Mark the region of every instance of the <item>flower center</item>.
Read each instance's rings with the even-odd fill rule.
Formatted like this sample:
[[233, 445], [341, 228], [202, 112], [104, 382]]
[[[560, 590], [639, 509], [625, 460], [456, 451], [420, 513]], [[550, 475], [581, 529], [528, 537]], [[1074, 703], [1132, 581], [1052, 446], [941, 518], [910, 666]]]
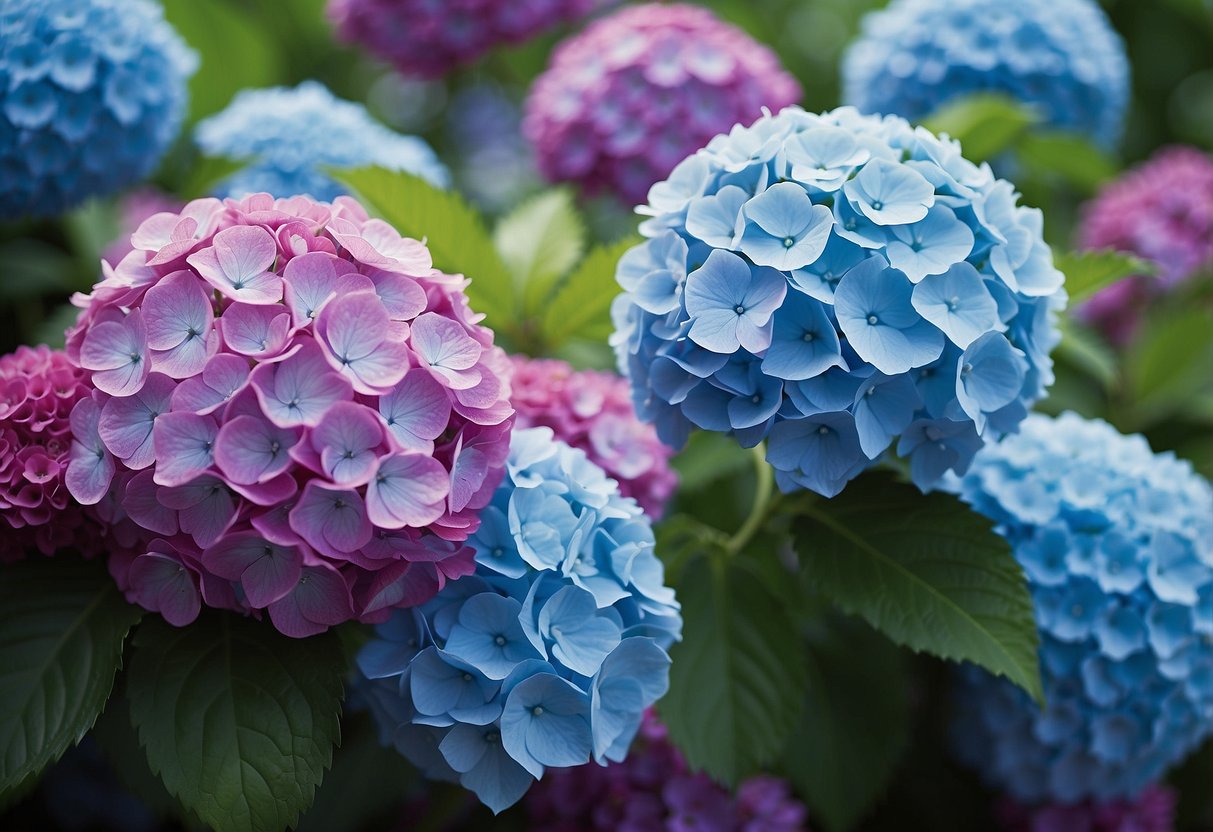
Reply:
[[494, 639], [495, 644], [500, 647], [505, 645], [507, 640], [503, 635], [497, 635]]
[[740, 316], [744, 314], [746, 310], [743, 305], [737, 305], [734, 310], [736, 314]]
[[789, 236], [784, 238], [783, 244], [786, 249], [790, 249], [794, 246], [796, 241], [793, 237]]
[[877, 316], [873, 314], [868, 316], [867, 321], [870, 325], [875, 325], [879, 323], [879, 320]]
[[532, 710], [532, 714], [535, 716], [541, 716], [544, 712], [543, 706], [535, 706]]

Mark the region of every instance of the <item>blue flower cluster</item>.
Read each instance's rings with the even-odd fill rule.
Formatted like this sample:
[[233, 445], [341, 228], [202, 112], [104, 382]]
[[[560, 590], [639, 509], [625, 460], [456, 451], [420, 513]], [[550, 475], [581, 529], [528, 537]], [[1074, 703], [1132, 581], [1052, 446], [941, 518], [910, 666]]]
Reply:
[[59, 214], [90, 197], [111, 194], [148, 176], [178, 132], [186, 111], [188, 78], [196, 69], [198, 59], [163, 18], [160, 5], [146, 0], [6, 0], [0, 7], [0, 218]]
[[768, 438], [767, 456], [784, 491], [802, 486], [832, 497], [897, 441], [896, 454], [909, 457], [915, 483], [928, 488], [948, 469], [962, 473], [983, 442], [1014, 429], [1052, 380], [1050, 351], [1058, 339], [1053, 313], [1064, 305], [1063, 280], [1041, 235], [1041, 212], [1016, 205], [1014, 186], [962, 158], [959, 146], [895, 117], [862, 116], [852, 107], [817, 115], [791, 108], [717, 137], [651, 189], [641, 230], [650, 240], [624, 254], [616, 273], [623, 290], [612, 308], [618, 366], [631, 380], [636, 409], [666, 443], [680, 448], [693, 427], [729, 433], [748, 448]]
[[1040, 659], [1047, 706], [1040, 710], [1018, 687], [973, 668], [965, 668], [957, 691], [955, 733], [959, 754], [991, 783], [1022, 802], [1100, 800], [1134, 796], [1213, 732], [1213, 487], [1170, 453], [1154, 455], [1142, 436], [1121, 436], [1108, 424], [1067, 413], [1055, 419], [1033, 414], [1019, 433], [980, 453], [967, 476], [953, 485], [976, 510], [996, 521], [1028, 576], [1041, 638]]
[[419, 176], [437, 187], [448, 187], [451, 175], [425, 140], [396, 133], [372, 118], [363, 105], [336, 98], [327, 88], [315, 81], [306, 81], [293, 88], [279, 87], [239, 91], [225, 110], [198, 123], [194, 141], [205, 155], [249, 161], [249, 165], [221, 183], [219, 195], [237, 197], [264, 191], [281, 198], [303, 194], [328, 202], [347, 191], [324, 172], [324, 168], [351, 168], [374, 165]]
[[894, 113], [913, 119], [924, 117], [955, 97], [978, 92], [999, 92], [1036, 107], [1050, 126], [1082, 133], [1105, 147], [1113, 146], [1121, 136], [1129, 95], [1129, 67], [1123, 44], [1095, 0], [894, 0], [887, 9], [870, 13], [863, 20], [862, 33], [845, 54], [842, 69], [845, 101], [868, 113]]
[[645, 712], [667, 690], [669, 659], [665, 649], [681, 636], [681, 619], [673, 591], [665, 587], [650, 525], [635, 501], [620, 496], [618, 486], [581, 452], [555, 440], [548, 427], [514, 432], [505, 480], [468, 543], [475, 551], [476, 573], [448, 584], [434, 599], [416, 608], [397, 611], [358, 656], [362, 697], [370, 704], [384, 737], [430, 777], [461, 782], [497, 813], [517, 801], [546, 768], [623, 760]]

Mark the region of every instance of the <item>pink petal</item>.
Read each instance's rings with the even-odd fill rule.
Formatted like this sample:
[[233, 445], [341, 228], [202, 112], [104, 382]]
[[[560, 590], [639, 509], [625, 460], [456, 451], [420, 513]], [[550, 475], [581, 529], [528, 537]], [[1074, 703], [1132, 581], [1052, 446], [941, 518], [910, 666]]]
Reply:
[[186, 379], [197, 375], [202, 371], [209, 359], [217, 353], [220, 341], [218, 333], [211, 327], [205, 337], [191, 337], [172, 349], [166, 350], [151, 350], [152, 368], [173, 378]]
[[296, 547], [276, 545], [254, 533], [246, 532], [228, 536], [203, 553], [202, 563], [208, 569], [223, 578], [240, 583], [252, 608], [264, 608], [288, 594], [298, 582], [302, 571], [302, 554]]
[[293, 258], [287, 264], [284, 271], [284, 297], [296, 327], [303, 327], [312, 321], [327, 300], [333, 297], [337, 278], [334, 262], [338, 258], [319, 252], [311, 252]]
[[377, 270], [371, 277], [376, 293], [380, 298], [391, 319], [398, 321], [409, 321], [425, 311], [428, 302], [425, 291], [416, 280], [390, 272]]
[[190, 411], [205, 415], [219, 408], [246, 384], [249, 374], [249, 365], [247, 359], [225, 353], [216, 355], [209, 359], [200, 376], [184, 380], [177, 387], [173, 394], [172, 409]]
[[203, 249], [189, 256], [188, 261], [204, 279], [227, 297], [246, 303], [257, 304], [275, 304], [282, 299], [282, 279], [267, 270], [273, 263], [277, 254], [277, 247], [272, 236], [263, 228], [255, 226], [233, 226], [217, 233], [210, 248]]
[[219, 427], [212, 417], [186, 412], [172, 412], [157, 418], [153, 432], [153, 440], [157, 462], [154, 481], [161, 486], [177, 486], [184, 485], [208, 470], [214, 462], [214, 446]]
[[161, 488], [154, 483], [152, 470], [143, 470], [128, 481], [122, 499], [122, 506], [133, 521], [143, 528], [164, 536], [171, 537], [177, 534], [179, 530], [176, 512], [160, 503], [158, 496]]
[[197, 586], [197, 574], [191, 567], [171, 556], [154, 552], [148, 552], [135, 558], [130, 567], [128, 577], [136, 602], [145, 608], [159, 612], [173, 626], [184, 626], [197, 619], [201, 604]]
[[155, 350], [170, 350], [190, 338], [204, 340], [209, 333], [214, 319], [214, 312], [204, 284], [189, 271], [184, 270], [173, 273], [162, 279], [145, 293], [141, 306], [146, 321], [148, 346]]
[[263, 483], [247, 484], [229, 483], [231, 489], [239, 494], [252, 503], [259, 506], [272, 506], [280, 503], [294, 496], [298, 490], [298, 483], [290, 473], [283, 473]]
[[366, 516], [362, 497], [355, 491], [333, 489], [311, 480], [304, 488], [300, 499], [290, 513], [290, 527], [316, 550], [330, 557], [339, 558], [364, 546], [370, 541], [374, 529]]
[[437, 571], [432, 564], [403, 562], [391, 565], [375, 573], [370, 583], [359, 592], [359, 607], [363, 616], [383, 609], [415, 606], [431, 600], [441, 590], [441, 583]]
[[488, 472], [487, 458], [483, 452], [476, 448], [465, 447], [457, 453], [450, 474], [450, 495], [449, 504], [451, 512], [457, 512], [466, 507], [484, 483]]
[[113, 458], [100, 439], [98, 432], [100, 409], [92, 399], [82, 399], [74, 407], [70, 417], [73, 438], [65, 480], [65, 484], [76, 501], [84, 505], [95, 505], [105, 496], [115, 473], [115, 464]]
[[320, 453], [322, 469], [334, 482], [345, 485], [359, 485], [365, 483], [374, 471], [376, 462], [376, 450], [383, 442], [383, 428], [374, 411], [367, 407], [353, 402], [340, 402], [332, 406], [311, 433], [311, 446]]
[[431, 453], [434, 447], [433, 442], [445, 430], [450, 418], [451, 405], [447, 390], [423, 369], [414, 369], [409, 371], [398, 385], [379, 399], [379, 412], [384, 419], [391, 435], [402, 449]]
[[350, 380], [355, 390], [365, 395], [377, 395], [397, 384], [407, 372], [410, 365], [408, 348], [404, 343], [386, 339], [376, 347], [372, 353], [356, 360], [344, 368], [343, 374]]
[[281, 353], [287, 344], [290, 327], [290, 316], [278, 306], [251, 305], [244, 303], [234, 303], [225, 310], [219, 322], [224, 342], [233, 352], [256, 358], [270, 357]]
[[232, 494], [218, 478], [211, 476], [203, 476], [184, 486], [162, 489], [159, 496], [161, 503], [168, 507], [178, 510], [178, 519], [182, 532], [191, 535], [196, 545], [204, 550], [215, 544], [236, 520], [237, 506]]
[[125, 321], [105, 321], [94, 325], [90, 328], [81, 347], [80, 362], [83, 368], [96, 371], [116, 369], [129, 364], [132, 360], [132, 354], [141, 354], [146, 348], [146, 340], [138, 339], [137, 332], [128, 326]]
[[329, 302], [320, 312], [316, 321], [316, 330], [326, 358], [334, 370], [342, 370], [351, 362], [370, 354], [385, 338], [389, 319], [383, 304], [373, 292], [367, 291], [342, 295]]
[[303, 347], [296, 354], [277, 364], [262, 364], [252, 372], [251, 381], [262, 408], [269, 419], [281, 427], [291, 427], [299, 425], [315, 426], [333, 404], [351, 399], [354, 391], [348, 381], [338, 373], [332, 372], [312, 339], [304, 339]]
[[251, 416], [238, 416], [225, 423], [219, 431], [215, 440], [214, 461], [230, 482], [242, 484], [264, 483], [286, 470], [293, 463], [288, 451], [298, 441], [300, 430], [277, 427], [266, 420]]
[[169, 412], [173, 395], [176, 385], [170, 378], [154, 372], [148, 378], [142, 389], [133, 395], [125, 398], [112, 398], [103, 406], [98, 426], [98, 433], [108, 449], [125, 462], [128, 468], [139, 470], [151, 465], [156, 459], [152, 436], [154, 422], [161, 415]]
[[470, 336], [459, 322], [430, 311], [419, 316], [412, 323], [412, 348], [431, 367], [460, 371], [472, 368], [480, 358], [483, 349], [480, 343]]
[[286, 635], [299, 638], [317, 634], [332, 626], [348, 620], [353, 616], [352, 602], [348, 585], [338, 571], [326, 565], [305, 566], [299, 581], [290, 594], [271, 605], [269, 609], [271, 619], [277, 628]]
[[378, 467], [368, 486], [366, 502], [368, 517], [377, 527], [391, 529], [424, 527], [442, 515], [445, 509], [445, 501], [450, 489], [451, 481], [441, 463], [431, 457], [418, 454], [395, 454], [379, 461]]

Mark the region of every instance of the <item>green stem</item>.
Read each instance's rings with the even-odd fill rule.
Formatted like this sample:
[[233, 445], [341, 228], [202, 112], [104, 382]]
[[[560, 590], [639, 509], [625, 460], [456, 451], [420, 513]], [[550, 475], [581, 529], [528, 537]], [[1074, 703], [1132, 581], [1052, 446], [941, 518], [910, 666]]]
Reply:
[[755, 466], [756, 483], [754, 500], [749, 514], [743, 524], [724, 546], [729, 554], [736, 554], [745, 546], [766, 521], [771, 511], [778, 502], [780, 496], [774, 491], [773, 473], [765, 458], [765, 443], [761, 443], [752, 449], [752, 456]]

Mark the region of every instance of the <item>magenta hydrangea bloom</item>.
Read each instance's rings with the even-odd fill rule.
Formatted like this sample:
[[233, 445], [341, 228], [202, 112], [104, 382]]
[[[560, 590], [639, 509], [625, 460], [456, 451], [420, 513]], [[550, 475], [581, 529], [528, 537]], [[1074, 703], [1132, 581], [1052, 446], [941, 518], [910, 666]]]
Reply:
[[622, 494], [636, 500], [650, 517], [659, 520], [677, 485], [677, 476], [668, 463], [673, 451], [659, 440], [654, 427], [638, 419], [632, 406], [628, 382], [615, 373], [597, 371], [576, 371], [564, 361], [511, 356], [514, 369], [511, 398], [519, 428], [545, 426], [552, 429], [557, 439], [585, 451], [589, 459], [619, 483]]
[[634, 204], [643, 201], [650, 186], [668, 175], [678, 162], [736, 123], [750, 124], [765, 106], [775, 111], [797, 102], [802, 94], [798, 82], [781, 67], [775, 53], [703, 8], [684, 4], [648, 4], [625, 8], [597, 22], [556, 48], [547, 71], [537, 79], [527, 99], [523, 131], [535, 147], [539, 168], [549, 180], [578, 182], [590, 193], [606, 191]]
[[523, 42], [559, 25], [575, 21], [615, 0], [426, 0], [328, 0], [328, 14], [343, 39], [361, 45], [390, 63], [404, 75], [425, 78], [437, 78], [460, 66], [468, 64], [498, 45]]
[[383, 621], [394, 607], [425, 602], [449, 580], [474, 571], [473, 551], [464, 544], [502, 476], [512, 423], [508, 359], [467, 306], [464, 277], [437, 272], [423, 243], [402, 236], [346, 196], [328, 203], [258, 194], [239, 200], [202, 199], [146, 219], [131, 236], [132, 251], [111, 267], [89, 295], [73, 299], [84, 310], [68, 337], [67, 353], [97, 390], [70, 411], [74, 444], [66, 482], [76, 501], [104, 509], [110, 522], [123, 528], [127, 545], [110, 558], [110, 569], [129, 598], [180, 626], [194, 619], [203, 605], [268, 615], [279, 631], [305, 637], [347, 620]]
[[523, 802], [532, 832], [612, 832], [623, 828], [632, 832], [664, 832], [671, 830], [714, 832], [796, 832], [807, 829], [805, 806], [794, 797], [787, 782], [770, 776], [754, 776], [742, 782], [733, 795], [702, 772], [691, 772], [680, 752], [670, 742], [664, 727], [649, 710], [625, 761], [604, 766], [589, 764], [571, 768], [551, 768], [527, 794]]
[[1116, 343], [1125, 343], [1134, 332], [1139, 316], [1151, 297], [1174, 288], [1204, 270], [1213, 269], [1213, 157], [1191, 147], [1170, 147], [1157, 152], [1154, 157], [1109, 186], [1085, 207], [1079, 232], [1080, 245], [1087, 249], [1113, 249], [1133, 253], [1158, 265], [1158, 277], [1132, 276], [1103, 289], [1078, 308], [1078, 314], [1095, 325]]
[[1000, 801], [997, 808], [998, 819], [1005, 832], [1173, 832], [1177, 794], [1171, 789], [1162, 785], [1151, 785], [1133, 799], [1124, 798], [1104, 802], [1086, 801], [1075, 804], [1049, 804], [1041, 806], [1025, 806], [1007, 798]]

